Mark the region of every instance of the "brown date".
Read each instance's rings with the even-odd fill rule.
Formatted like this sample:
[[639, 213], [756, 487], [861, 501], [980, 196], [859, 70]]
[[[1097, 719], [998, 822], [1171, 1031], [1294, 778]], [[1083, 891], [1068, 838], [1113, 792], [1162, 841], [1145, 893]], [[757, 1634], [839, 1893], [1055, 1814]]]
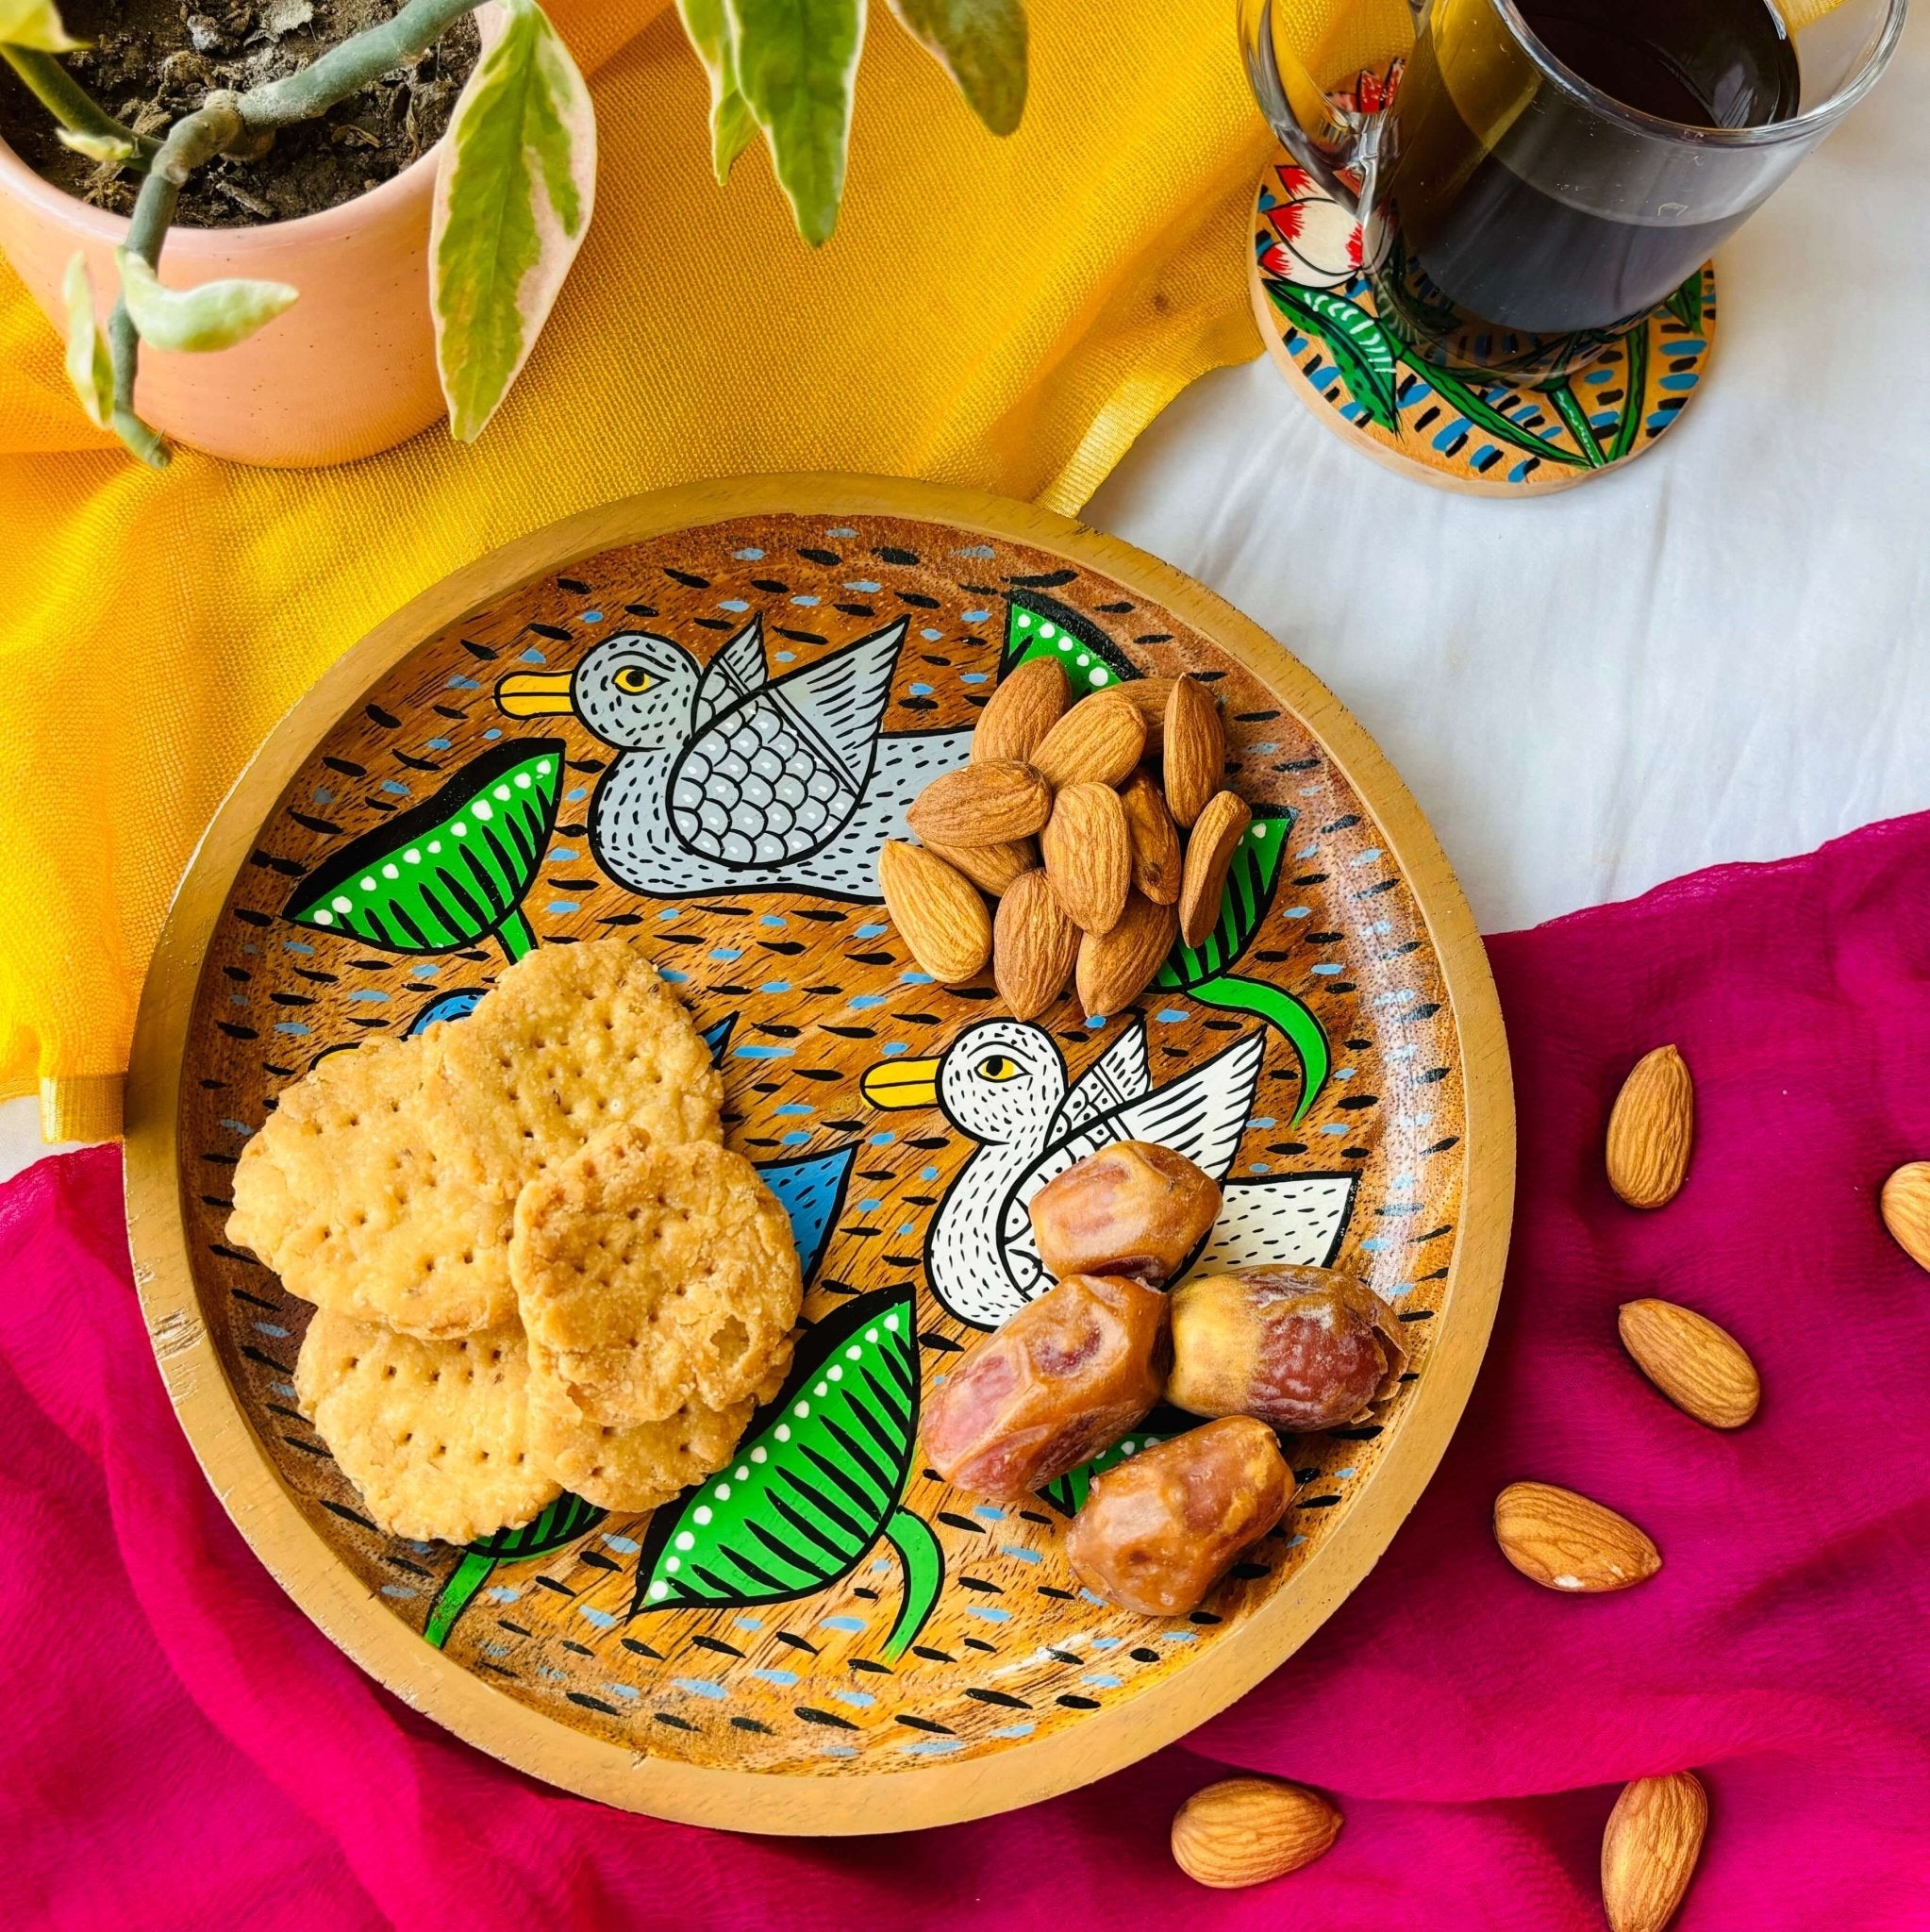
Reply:
[[1169, 1357], [1166, 1295], [1126, 1279], [1073, 1274], [973, 1347], [925, 1404], [922, 1433], [928, 1459], [945, 1479], [974, 1494], [1015, 1501], [1109, 1446], [1142, 1418], [1158, 1397]]
[[1157, 1286], [1170, 1279], [1213, 1226], [1221, 1208], [1221, 1190], [1209, 1175], [1178, 1153], [1152, 1141], [1125, 1141], [1109, 1145], [1079, 1160], [1048, 1182], [1031, 1200], [1029, 1213], [1040, 1255], [1048, 1271], [1058, 1277], [1084, 1272], [1124, 1276]]
[[1406, 1361], [1391, 1308], [1351, 1276], [1309, 1266], [1258, 1267], [1189, 1280], [1172, 1297], [1174, 1364], [1166, 1393], [1173, 1405], [1207, 1416], [1248, 1415], [1287, 1431], [1314, 1430], [1365, 1419], [1373, 1405], [1389, 1394]]
[[1154, 1618], [1182, 1615], [1196, 1607], [1240, 1552], [1276, 1526], [1287, 1509], [1294, 1484], [1273, 1430], [1243, 1416], [1212, 1422], [1132, 1457], [1094, 1479], [1087, 1501], [1068, 1533], [1066, 1550], [1073, 1571], [1089, 1589], [1119, 1607]]

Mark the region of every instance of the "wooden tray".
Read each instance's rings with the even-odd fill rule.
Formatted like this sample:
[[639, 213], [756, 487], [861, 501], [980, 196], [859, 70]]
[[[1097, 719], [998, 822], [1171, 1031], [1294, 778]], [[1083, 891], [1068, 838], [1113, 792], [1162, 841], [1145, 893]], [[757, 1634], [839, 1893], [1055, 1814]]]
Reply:
[[[907, 483], [804, 475], [696, 485], [580, 514], [478, 562], [424, 594], [349, 652], [272, 734], [210, 825], [174, 904], [142, 999], [128, 1092], [128, 1217], [141, 1294], [161, 1371], [197, 1455], [241, 1530], [299, 1605], [370, 1674], [469, 1740], [558, 1786], [664, 1817], [763, 1832], [864, 1832], [934, 1824], [1013, 1807], [1102, 1775], [1172, 1740], [1239, 1696], [1305, 1641], [1373, 1565], [1436, 1466], [1476, 1375], [1500, 1289], [1511, 1202], [1513, 1127], [1505, 1040], [1483, 951], [1454, 878], [1417, 808], [1363, 731], [1301, 664], [1213, 595], [1122, 543], [1017, 502]], [[626, 931], [679, 980], [726, 1074], [730, 1140], [762, 1166], [790, 1212], [807, 1274], [807, 1331], [791, 1388], [753, 1424], [731, 1471], [650, 1519], [619, 1518], [566, 1496], [527, 1528], [465, 1550], [384, 1538], [297, 1410], [290, 1375], [308, 1309], [224, 1236], [231, 1166], [275, 1094], [322, 1055], [459, 1013], [523, 950]], [[1411, 1373], [1381, 1422], [1292, 1441], [1299, 1507], [1191, 1618], [1150, 1624], [1081, 1591], [1060, 1548], [1084, 1472], [1024, 1508], [995, 1508], [945, 1488], [917, 1454], [916, 1403], [966, 1343], [1037, 1290], [1022, 1260], [973, 1230], [1058, 1132], [1094, 1115], [1194, 1150], [1228, 1173], [1223, 1246], [1345, 1266], [1396, 1302], [1412, 1348]], [[906, 791], [954, 762], [1003, 665], [1047, 651], [1086, 686], [1190, 668], [1216, 682], [1254, 824], [1212, 939], [1174, 958], [1132, 1015], [1089, 1024], [1068, 1000], [1033, 1026], [1004, 1020], [988, 985], [950, 993], [918, 974], [873, 899], [871, 855]], [[794, 798], [755, 782], [770, 733], [803, 719], [831, 774]], [[739, 761], [677, 762], [692, 724], [741, 706]], [[464, 892], [420, 891], [408, 874], [460, 832], [474, 848]], [[648, 711], [625, 693], [624, 666], [641, 651], [655, 664]], [[1136, 1442], [1186, 1424], [1167, 1411]]]

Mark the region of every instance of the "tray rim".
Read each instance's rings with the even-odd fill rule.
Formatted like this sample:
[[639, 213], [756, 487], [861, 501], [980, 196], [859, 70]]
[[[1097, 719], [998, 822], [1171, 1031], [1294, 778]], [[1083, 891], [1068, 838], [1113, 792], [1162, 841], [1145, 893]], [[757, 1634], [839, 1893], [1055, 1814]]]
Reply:
[[[141, 996], [126, 1091], [126, 1215], [138, 1292], [167, 1393], [211, 1487], [246, 1541], [300, 1609], [358, 1666], [417, 1710], [512, 1767], [577, 1794], [675, 1822], [776, 1835], [847, 1835], [928, 1827], [999, 1813], [1085, 1785], [1153, 1753], [1226, 1707], [1298, 1649], [1370, 1572], [1427, 1484], [1458, 1422], [1483, 1360], [1502, 1286], [1512, 1212], [1515, 1135], [1507, 1044], [1488, 958], [1460, 888], [1418, 805], [1371, 737], [1325, 686], [1284, 647], [1214, 592], [1128, 543], [1030, 504], [949, 485], [821, 472], [707, 480], [619, 499], [556, 521], [477, 558], [415, 596], [347, 650], [274, 726], [231, 787], [196, 845], [169, 909]], [[1411, 889], [1439, 962], [1461, 1045], [1465, 1122], [1460, 1226], [1426, 1377], [1362, 1491], [1316, 1555], [1238, 1631], [1167, 1680], [1063, 1730], [967, 1761], [927, 1760], [909, 1770], [817, 1775], [699, 1766], [596, 1739], [507, 1696], [424, 1641], [355, 1577], [302, 1513], [249, 1424], [199, 1310], [183, 1216], [176, 1141], [181, 1066], [204, 958], [234, 875], [287, 783], [334, 724], [419, 642], [574, 559], [675, 531], [757, 513], [918, 518], [1058, 553], [1172, 608], [1263, 681], [1307, 726], [1371, 810]]]

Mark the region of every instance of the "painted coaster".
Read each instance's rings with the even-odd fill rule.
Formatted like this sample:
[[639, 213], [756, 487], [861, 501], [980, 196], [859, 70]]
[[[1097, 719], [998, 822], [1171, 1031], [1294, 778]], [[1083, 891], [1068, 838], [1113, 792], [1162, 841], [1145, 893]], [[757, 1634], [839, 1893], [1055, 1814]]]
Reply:
[[1713, 263], [1695, 272], [1635, 330], [1564, 381], [1544, 386], [1460, 377], [1412, 357], [1379, 321], [1370, 278], [1361, 271], [1360, 227], [1309, 175], [1280, 150], [1260, 184], [1255, 209], [1251, 294], [1261, 335], [1296, 392], [1325, 425], [1385, 465], [1448, 489], [1509, 498], [1563, 490], [1639, 458], [1676, 422], [1706, 369], [1717, 317]]

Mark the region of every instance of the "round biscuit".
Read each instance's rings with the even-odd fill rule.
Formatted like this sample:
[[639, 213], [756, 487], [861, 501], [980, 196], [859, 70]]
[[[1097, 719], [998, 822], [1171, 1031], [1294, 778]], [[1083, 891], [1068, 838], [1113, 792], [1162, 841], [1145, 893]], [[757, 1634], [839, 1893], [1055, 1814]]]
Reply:
[[798, 1315], [804, 1291], [791, 1229], [784, 1209], [746, 1159], [705, 1141], [666, 1147], [629, 1126], [616, 1126], [526, 1187], [517, 1204], [509, 1263], [531, 1343], [591, 1422], [619, 1427], [665, 1420], [693, 1399], [716, 1409], [727, 1409], [766, 1386]]
[[294, 1381], [299, 1403], [378, 1525], [391, 1535], [460, 1543], [529, 1522], [560, 1490], [529, 1450], [527, 1417], [528, 1356], [522, 1331], [512, 1323], [451, 1341], [425, 1341], [323, 1308], [312, 1317], [298, 1357]]
[[450, 1159], [474, 1158], [500, 1197], [511, 1202], [524, 1182], [579, 1150], [596, 1131], [625, 1121], [665, 1143], [721, 1140], [722, 1078], [689, 1013], [645, 956], [619, 938], [541, 948], [508, 968], [469, 1015], [437, 1031], [429, 1053], [424, 1089], [429, 1142]]
[[279, 1095], [276, 1108], [244, 1147], [235, 1172], [227, 1238], [275, 1268], [290, 1293], [347, 1316], [382, 1323], [424, 1339], [446, 1339], [513, 1320], [517, 1305], [507, 1264], [509, 1212], [481, 1186], [481, 1169], [466, 1149], [437, 1150], [424, 1132], [422, 1078], [429, 1040], [427, 1036], [374, 1042], [327, 1056]]
[[564, 1488], [605, 1508], [620, 1511], [653, 1510], [726, 1465], [755, 1409], [751, 1397], [722, 1410], [692, 1400], [665, 1420], [622, 1427], [593, 1423], [580, 1410], [561, 1382], [533, 1362], [527, 1391], [529, 1444], [537, 1462]]

